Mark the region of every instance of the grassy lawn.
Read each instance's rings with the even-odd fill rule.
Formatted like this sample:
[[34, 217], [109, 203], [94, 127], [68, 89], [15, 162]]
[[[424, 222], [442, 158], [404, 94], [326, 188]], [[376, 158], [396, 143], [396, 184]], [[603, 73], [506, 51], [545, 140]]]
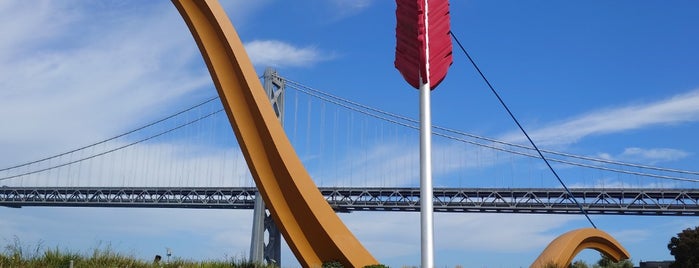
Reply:
[[117, 253], [108, 246], [105, 248], [97, 248], [88, 253], [78, 253], [57, 249], [44, 249], [41, 245], [34, 247], [30, 247], [22, 246], [17, 240], [12, 244], [6, 245], [2, 253], [0, 253], [0, 268], [69, 268], [72, 260], [73, 268], [107, 268], [111, 267], [148, 268], [160, 267], [171, 268], [186, 268], [190, 267], [207, 268], [224, 268], [239, 267], [260, 268], [275, 267], [266, 265], [258, 264], [243, 260], [229, 259], [231, 260], [213, 260], [197, 261], [174, 258], [168, 262], [163, 258], [160, 262], [146, 261], [127, 254]]

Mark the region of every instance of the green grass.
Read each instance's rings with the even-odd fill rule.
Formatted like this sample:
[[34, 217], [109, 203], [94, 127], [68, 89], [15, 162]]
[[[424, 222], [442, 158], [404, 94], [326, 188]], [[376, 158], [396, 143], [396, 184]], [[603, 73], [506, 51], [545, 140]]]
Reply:
[[164, 259], [158, 263], [143, 260], [130, 255], [116, 252], [108, 245], [104, 248], [99, 246], [86, 254], [62, 250], [57, 248], [51, 249], [44, 249], [41, 243], [34, 247], [24, 246], [16, 239], [5, 246], [3, 251], [0, 255], [0, 268], [68, 268], [72, 260], [74, 268], [145, 268], [153, 268], [157, 267], [168, 268], [232, 268], [236, 267], [247, 268], [270, 268], [275, 266], [259, 264], [244, 260], [228, 259], [230, 260], [211, 260], [197, 261], [175, 258], [168, 262]]

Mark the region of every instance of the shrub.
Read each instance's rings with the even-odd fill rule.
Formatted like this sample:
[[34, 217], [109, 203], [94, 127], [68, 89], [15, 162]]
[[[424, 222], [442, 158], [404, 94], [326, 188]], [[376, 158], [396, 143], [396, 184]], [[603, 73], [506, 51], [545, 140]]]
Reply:
[[326, 261], [328, 262], [324, 262], [321, 267], [324, 268], [344, 268], [344, 266], [338, 261]]

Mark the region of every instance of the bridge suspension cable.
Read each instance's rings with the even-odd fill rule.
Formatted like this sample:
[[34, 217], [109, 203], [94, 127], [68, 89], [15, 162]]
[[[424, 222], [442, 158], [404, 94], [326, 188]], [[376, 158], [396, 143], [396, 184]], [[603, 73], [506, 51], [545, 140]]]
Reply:
[[[699, 179], [637, 171], [631, 171], [612, 167], [602, 166], [605, 164], [663, 172], [684, 174], [689, 175], [699, 175], [699, 171], [695, 171], [666, 168], [604, 159], [561, 152], [551, 150], [541, 149], [543, 153], [603, 164], [599, 165], [571, 161], [558, 158], [547, 158], [548, 161], [574, 166], [618, 173], [670, 180], [690, 182], [697, 183]], [[282, 76], [276, 76], [287, 83], [287, 87], [308, 95], [337, 105], [356, 112], [408, 128], [418, 130], [418, 121], [414, 119], [365, 105], [331, 94], [327, 93], [304, 84]], [[487, 137], [477, 135], [436, 125], [432, 127], [437, 130], [432, 134], [448, 139], [508, 153], [534, 158], [540, 158], [542, 157], [529, 151], [534, 151], [536, 150], [532, 147]], [[513, 149], [501, 147], [472, 140], [465, 139], [458, 136], [463, 136], [474, 139], [512, 147]], [[514, 148], [528, 150], [526, 151], [516, 150]]]
[[[156, 138], [201, 121], [223, 111], [222, 108], [215, 111], [202, 115], [197, 118], [191, 120], [138, 140], [101, 152], [97, 153], [78, 159], [40, 169], [29, 171], [4, 177], [0, 177], [0, 181], [7, 180], [20, 177], [39, 173], [74, 164], [118, 151]], [[0, 169], [0, 172], [11, 170], [53, 159], [109, 142], [158, 124], [202, 106], [214, 100], [218, 99], [218, 96], [207, 99], [206, 100], [193, 106], [166, 117], [124, 133], [98, 142], [59, 154], [33, 161], [6, 168]]]
[[[87, 145], [62, 153], [54, 155], [37, 160], [32, 161], [0, 169], [0, 173], [1, 172], [26, 166], [49, 160], [53, 159], [73, 153], [79, 151], [92, 147], [106, 143], [139, 131], [163, 122], [185, 113], [194, 109], [202, 106], [210, 102], [219, 98], [218, 96], [207, 99], [195, 105], [158, 120], [152, 122], [142, 126], [110, 138]], [[166, 133], [164, 132], [159, 134], [161, 135]]]
[[[546, 159], [552, 162], [573, 166], [623, 174], [668, 180], [681, 181], [695, 183], [699, 182], [698, 178], [687, 177], [682, 175], [699, 175], [698, 171], [674, 169], [603, 159], [542, 149], [543, 153], [558, 156], [563, 158], [550, 157]], [[419, 122], [411, 118], [372, 107], [337, 96], [325, 92], [285, 77], [276, 75], [287, 83], [287, 88], [296, 90], [301, 93], [364, 115], [417, 131]], [[533, 158], [541, 158], [533, 152], [534, 148], [519, 144], [477, 135], [454, 129], [434, 125], [434, 135], [455, 141], [503, 152]], [[46, 161], [50, 161], [79, 151], [89, 149], [140, 131], [169, 120], [217, 100], [218, 96], [208, 98], [192, 106], [150, 123], [118, 135], [84, 146], [65, 152], [40, 159], [0, 169], [1, 172], [13, 170]], [[220, 109], [209, 114], [202, 115], [187, 122], [164, 130], [130, 143], [108, 150], [91, 154], [82, 158], [59, 164], [55, 164], [45, 168], [18, 173], [0, 178], [0, 180], [5, 180], [42, 172], [76, 163], [114, 152], [149, 140], [197, 122], [222, 111]], [[623, 169], [619, 167], [641, 169], [636, 171]], [[654, 172], [664, 172], [667, 174], [660, 174]]]

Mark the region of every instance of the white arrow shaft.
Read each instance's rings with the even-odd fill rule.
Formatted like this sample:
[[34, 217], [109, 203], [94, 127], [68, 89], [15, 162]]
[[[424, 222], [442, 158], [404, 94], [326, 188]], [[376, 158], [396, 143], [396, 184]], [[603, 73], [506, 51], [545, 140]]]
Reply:
[[428, 19], [429, 11], [428, 0], [425, 0], [425, 14], [424, 18], [425, 30], [425, 67], [427, 71], [426, 77], [420, 77], [420, 170], [421, 179], [420, 184], [421, 199], [420, 197], [421, 217], [421, 268], [434, 268], [433, 209], [432, 166], [431, 155], [431, 115], [430, 98], [429, 59], [429, 30]]

